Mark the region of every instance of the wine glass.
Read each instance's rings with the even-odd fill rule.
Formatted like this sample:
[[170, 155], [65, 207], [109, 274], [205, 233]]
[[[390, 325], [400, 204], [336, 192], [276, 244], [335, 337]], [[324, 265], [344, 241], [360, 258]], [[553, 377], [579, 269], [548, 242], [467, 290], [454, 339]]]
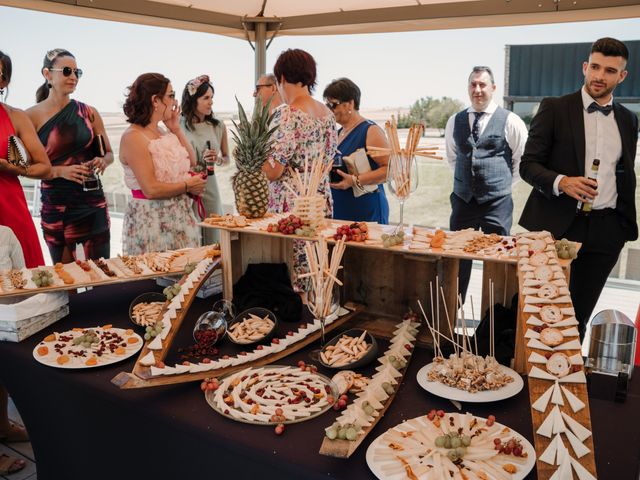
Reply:
[[386, 182], [390, 192], [396, 197], [400, 204], [400, 221], [394, 232], [396, 234], [404, 228], [403, 215], [404, 203], [411, 193], [417, 189], [418, 183], [418, 172], [416, 160], [414, 155], [408, 156], [404, 152], [400, 153], [392, 151], [389, 158], [387, 176]]
[[193, 332], [193, 336], [196, 343], [211, 346], [218, 342], [226, 333], [227, 327], [235, 317], [235, 311], [232, 303], [227, 300], [219, 300], [213, 306], [212, 310], [204, 313], [197, 319]]
[[[321, 340], [320, 347], [311, 351], [310, 354], [310, 358], [314, 361], [320, 361], [320, 352], [324, 349], [325, 343], [325, 326], [327, 318], [336, 313], [340, 306], [340, 293], [338, 284], [334, 284], [331, 293], [331, 298], [327, 299], [324, 298], [324, 292], [316, 292], [313, 286], [308, 293], [308, 307], [314, 318], [320, 320], [321, 328]], [[331, 302], [326, 312], [326, 315], [323, 314], [325, 301]]]

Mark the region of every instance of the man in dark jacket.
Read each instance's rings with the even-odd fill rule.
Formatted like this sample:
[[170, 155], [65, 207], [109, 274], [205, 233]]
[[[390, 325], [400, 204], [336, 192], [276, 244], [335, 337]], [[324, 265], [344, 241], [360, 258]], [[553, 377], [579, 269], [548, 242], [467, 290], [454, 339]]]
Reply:
[[[613, 100], [612, 92], [627, 76], [628, 49], [622, 42], [611, 38], [601, 38], [593, 44], [588, 61], [583, 63], [584, 85], [579, 91], [562, 97], [543, 99], [532, 123], [520, 166], [520, 177], [534, 187], [518, 223], [529, 230], [548, 230], [558, 239], [563, 237], [582, 243], [577, 259], [573, 262], [570, 283], [570, 289], [581, 337], [602, 290], [625, 242], [638, 238], [635, 201], [636, 178], [634, 168], [638, 135], [638, 120], [635, 114]], [[596, 159], [599, 163], [597, 181], [586, 178]], [[588, 215], [578, 212], [580, 203], [590, 202], [592, 209]]]

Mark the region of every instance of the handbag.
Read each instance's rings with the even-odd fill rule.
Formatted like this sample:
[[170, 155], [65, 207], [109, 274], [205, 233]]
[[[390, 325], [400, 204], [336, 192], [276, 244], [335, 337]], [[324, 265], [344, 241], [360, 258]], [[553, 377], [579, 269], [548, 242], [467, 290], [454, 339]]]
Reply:
[[8, 146], [7, 159], [9, 163], [17, 167], [25, 168], [29, 166], [30, 160], [28, 152], [20, 138], [14, 135], [10, 135], [8, 138]]
[[106, 154], [106, 146], [104, 138], [101, 134], [96, 134], [92, 142], [91, 146], [91, 150], [94, 157], [104, 157]]
[[[349, 174], [352, 175], [361, 175], [372, 170], [367, 156], [365, 150], [361, 148], [357, 150], [348, 156], [343, 156], [342, 158]], [[356, 198], [366, 194], [377, 191], [378, 185], [374, 184], [370, 185], [363, 185], [361, 188], [354, 184], [352, 187], [353, 194]]]

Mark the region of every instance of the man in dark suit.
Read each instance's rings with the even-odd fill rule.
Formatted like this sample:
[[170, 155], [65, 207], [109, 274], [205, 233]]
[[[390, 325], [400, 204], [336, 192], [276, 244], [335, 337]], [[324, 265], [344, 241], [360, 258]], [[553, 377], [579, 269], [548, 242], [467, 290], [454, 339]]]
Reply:
[[[636, 178], [634, 168], [638, 135], [638, 120], [635, 114], [613, 100], [612, 92], [627, 76], [628, 49], [622, 42], [611, 38], [601, 38], [593, 44], [588, 61], [583, 63], [584, 85], [580, 91], [558, 98], [545, 98], [532, 122], [520, 167], [520, 176], [534, 187], [529, 197], [519, 222], [524, 227], [531, 231], [548, 230], [558, 239], [563, 237], [582, 243], [577, 259], [573, 262], [570, 283], [570, 289], [581, 337], [602, 290], [625, 242], [638, 238], [635, 201]], [[597, 181], [585, 177], [596, 159], [600, 160]], [[578, 213], [579, 202], [592, 202], [592, 210], [588, 215]]]

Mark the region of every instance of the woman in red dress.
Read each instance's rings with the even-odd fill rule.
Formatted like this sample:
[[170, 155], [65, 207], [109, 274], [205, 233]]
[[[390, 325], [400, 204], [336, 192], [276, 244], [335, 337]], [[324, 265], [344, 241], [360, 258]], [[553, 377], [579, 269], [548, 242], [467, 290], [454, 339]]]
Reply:
[[[26, 201], [18, 176], [24, 176], [37, 179], [46, 177], [50, 174], [51, 166], [43, 146], [38, 138], [32, 123], [24, 112], [0, 102], [0, 224], [11, 228], [21, 244], [26, 264], [29, 268], [44, 265], [44, 261], [40, 244]], [[17, 167], [9, 163], [6, 158], [8, 150], [8, 138], [13, 135], [21, 139], [32, 161], [27, 167]], [[11, 78], [12, 66], [10, 57], [0, 51], [0, 95], [4, 101]]]

